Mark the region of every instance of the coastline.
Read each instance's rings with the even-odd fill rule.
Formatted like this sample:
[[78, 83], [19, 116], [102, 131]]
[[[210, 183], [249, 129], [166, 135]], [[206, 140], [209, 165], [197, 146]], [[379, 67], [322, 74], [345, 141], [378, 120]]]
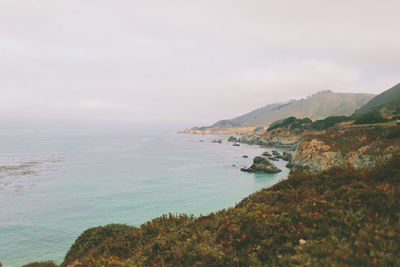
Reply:
[[[336, 168], [313, 174], [297, 173], [271, 187], [252, 194], [233, 207], [196, 218], [185, 215], [169, 215], [156, 218], [142, 225], [138, 228], [124, 225], [110, 225], [88, 229], [78, 238], [67, 254], [63, 266], [85, 266], [90, 263], [96, 266], [111, 266], [121, 264], [126, 266], [163, 265], [169, 266], [190, 265], [214, 266], [216, 263], [231, 266], [236, 264], [285, 266], [296, 265], [320, 264], [368, 266], [372, 264], [394, 265], [400, 261], [397, 251], [400, 238], [399, 234], [393, 230], [398, 221], [398, 217], [393, 215], [393, 211], [400, 211], [397, 200], [399, 196], [391, 194], [391, 188], [399, 186], [400, 171], [398, 163], [400, 159], [400, 155], [377, 169], [357, 171], [351, 168]], [[374, 197], [365, 199], [364, 194]]]
[[[61, 140], [74, 140], [74, 145], [66, 144], [73, 153], [51, 154], [55, 149], [59, 150], [61, 142], [54, 148], [53, 138], [37, 133], [38, 140], [49, 140], [49, 144], [36, 142], [45, 155], [52, 155], [63, 158], [62, 162], [52, 163], [50, 172], [38, 172], [39, 176], [25, 176], [10, 181], [7, 188], [9, 192], [1, 195], [8, 198], [1, 201], [14, 209], [3, 209], [3, 218], [9, 220], [0, 222], [3, 227], [0, 240], [0, 246], [5, 248], [0, 253], [3, 266], [17, 266], [35, 260], [54, 259], [59, 263], [78, 235], [87, 228], [110, 223], [124, 223], [137, 226], [162, 214], [175, 213], [206, 214], [234, 205], [248, 195], [277, 182], [286, 174], [269, 175], [260, 173], [248, 174], [240, 171], [240, 167], [250, 166], [253, 158], [268, 149], [257, 146], [247, 146], [233, 147], [230, 143], [216, 144], [210, 142], [218, 136], [196, 136], [169, 134], [136, 136], [126, 133], [116, 139], [110, 139], [110, 136], [117, 136], [115, 132], [102, 134], [93, 139], [93, 132], [75, 134], [71, 131], [60, 136]], [[14, 151], [20, 147], [26, 149], [26, 143], [31, 140], [20, 139], [14, 132], [9, 132], [20, 145], [9, 144], [9, 151]], [[26, 219], [17, 221], [17, 212], [24, 214]], [[23, 255], [17, 263], [13, 263], [16, 255]], [[17, 235], [28, 231], [33, 231], [28, 235]], [[43, 199], [33, 198], [40, 193]], [[14, 183], [18, 188], [18, 194], [13, 188]], [[5, 148], [2, 153], [5, 157], [8, 153]], [[41, 159], [46, 157], [38, 155], [34, 158]], [[21, 210], [21, 207], [29, 207], [29, 210]], [[55, 216], [45, 215], [47, 211]], [[241, 156], [248, 154], [247, 160]], [[59, 133], [49, 135], [58, 137]], [[15, 221], [11, 227], [9, 221]], [[88, 157], [88, 150], [93, 156]], [[44, 239], [47, 243], [39, 243]], [[16, 197], [21, 200], [15, 202]]]

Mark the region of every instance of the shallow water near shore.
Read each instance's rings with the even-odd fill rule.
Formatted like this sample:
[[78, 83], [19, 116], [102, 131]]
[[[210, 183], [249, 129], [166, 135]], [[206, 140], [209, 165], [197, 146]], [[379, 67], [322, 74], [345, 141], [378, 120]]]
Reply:
[[[71, 245], [80, 234], [88, 228], [111, 223], [122, 223], [138, 226], [146, 221], [167, 213], [184, 213], [197, 215], [204, 214], [233, 206], [251, 193], [274, 184], [288, 175], [289, 171], [285, 166], [286, 162], [274, 162], [283, 171], [277, 174], [258, 173], [254, 174], [241, 172], [240, 167], [249, 166], [254, 157], [269, 149], [242, 144], [238, 148], [226, 141], [227, 136], [197, 135], [178, 134], [174, 132], [164, 132], [140, 133], [123, 130], [105, 131], [71, 130], [69, 131], [1, 131], [0, 136], [0, 262], [7, 267], [20, 266], [25, 263], [42, 260], [53, 260], [60, 263]], [[223, 139], [223, 143], [212, 143], [212, 139]]]

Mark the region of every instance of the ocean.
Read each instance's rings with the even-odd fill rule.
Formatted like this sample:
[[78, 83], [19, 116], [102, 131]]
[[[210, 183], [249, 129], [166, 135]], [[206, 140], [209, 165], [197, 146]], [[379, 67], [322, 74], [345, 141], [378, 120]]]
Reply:
[[[88, 228], [113, 223], [119, 223], [138, 226], [150, 219], [169, 213], [175, 214], [180, 213], [193, 214], [197, 216], [233, 206], [247, 196], [262, 188], [268, 187], [287, 177], [289, 171], [282, 160], [275, 164], [284, 171], [278, 174], [252, 173], [240, 172], [240, 167], [249, 166], [253, 158], [270, 149], [242, 144], [237, 147], [226, 141], [227, 136], [200, 135], [179, 134], [172, 131], [137, 132], [132, 130], [21, 130], [17, 131], [3, 130], [0, 133], [0, 261], [4, 267], [13, 267], [34, 261], [51, 260], [61, 263], [68, 249], [82, 232]], [[221, 144], [211, 142], [220, 138], [224, 140]]]

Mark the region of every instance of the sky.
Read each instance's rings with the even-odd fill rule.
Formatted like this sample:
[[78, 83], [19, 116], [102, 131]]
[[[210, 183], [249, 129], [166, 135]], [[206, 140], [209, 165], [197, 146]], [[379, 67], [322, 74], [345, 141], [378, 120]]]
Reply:
[[188, 126], [208, 125], [220, 119], [229, 119], [270, 103], [302, 98], [321, 90], [340, 92], [379, 93], [400, 82], [400, 0], [342, 0], [332, 1], [324, 0], [280, 1], [260, 0], [203, 0], [199, 1], [153, 0], [140, 1], [132, 0], [0, 0], [0, 123], [17, 122], [69, 122], [177, 124]]

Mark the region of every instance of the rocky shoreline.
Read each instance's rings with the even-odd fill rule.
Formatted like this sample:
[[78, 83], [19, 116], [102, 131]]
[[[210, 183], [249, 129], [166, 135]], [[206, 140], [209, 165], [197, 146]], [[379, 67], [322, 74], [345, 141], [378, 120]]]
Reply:
[[[268, 147], [286, 149], [281, 155], [272, 154], [265, 152], [262, 156], [270, 162], [257, 158], [257, 163], [253, 161], [253, 165], [243, 171], [253, 171], [258, 168], [261, 171], [272, 172], [277, 171], [271, 165], [274, 160], [283, 159], [288, 162], [287, 167], [291, 169], [291, 172], [319, 172], [334, 167], [342, 167], [348, 165], [358, 168], [370, 168], [390, 159], [393, 154], [400, 152], [400, 143], [399, 138], [393, 138], [399, 130], [398, 126], [382, 127], [333, 127], [321, 132], [308, 132], [302, 135], [281, 137], [273, 137], [273, 134], [268, 136], [247, 135], [238, 137], [229, 137], [228, 140], [243, 143]], [[263, 167], [259, 167], [260, 163]]]

